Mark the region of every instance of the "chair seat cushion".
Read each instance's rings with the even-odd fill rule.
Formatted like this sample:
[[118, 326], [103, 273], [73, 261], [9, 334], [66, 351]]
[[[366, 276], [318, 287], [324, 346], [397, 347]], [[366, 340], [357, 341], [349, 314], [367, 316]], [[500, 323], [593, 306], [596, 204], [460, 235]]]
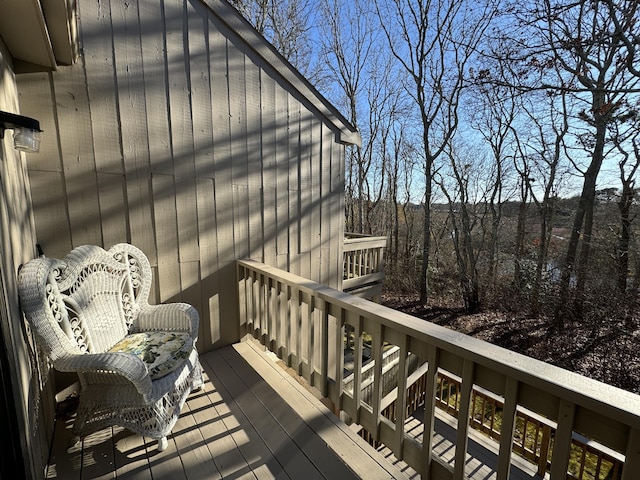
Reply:
[[113, 352], [121, 352], [133, 354], [146, 363], [151, 381], [160, 378], [172, 372], [183, 365], [193, 349], [193, 339], [189, 333], [179, 332], [154, 331], [128, 334], [108, 351]]

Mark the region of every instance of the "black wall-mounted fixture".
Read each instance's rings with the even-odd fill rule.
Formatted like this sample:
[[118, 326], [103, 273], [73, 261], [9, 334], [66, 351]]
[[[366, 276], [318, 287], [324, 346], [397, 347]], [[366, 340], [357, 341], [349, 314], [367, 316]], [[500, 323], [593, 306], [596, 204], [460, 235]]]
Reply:
[[4, 131], [7, 129], [14, 129], [14, 145], [15, 149], [28, 152], [38, 152], [40, 145], [40, 129], [39, 122], [35, 119], [28, 117], [11, 113], [0, 111], [0, 139], [4, 139]]

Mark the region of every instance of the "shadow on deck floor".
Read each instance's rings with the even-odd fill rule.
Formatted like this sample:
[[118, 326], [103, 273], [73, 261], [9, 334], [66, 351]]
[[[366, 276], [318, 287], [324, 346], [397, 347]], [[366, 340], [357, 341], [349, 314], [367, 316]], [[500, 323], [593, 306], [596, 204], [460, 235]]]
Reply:
[[[46, 478], [75, 479], [149, 478], [177, 480], [184, 479], [266, 479], [285, 478], [310, 480], [317, 479], [362, 479], [419, 478], [418, 474], [405, 463], [394, 458], [390, 450], [384, 447], [374, 450], [352, 429], [341, 422], [313, 393], [251, 342], [244, 342], [200, 355], [205, 377], [204, 388], [191, 394], [169, 439], [169, 446], [164, 452], [158, 452], [155, 440], [135, 435], [120, 427], [107, 428], [86, 437], [82, 443], [70, 448], [72, 416], [59, 419]], [[465, 478], [489, 480], [496, 477], [497, 449], [493, 441], [470, 429]], [[438, 410], [433, 445], [440, 464], [452, 466], [455, 453], [456, 420]], [[510, 480], [536, 478], [534, 466], [513, 456]], [[405, 421], [405, 430], [420, 441], [422, 437], [422, 411], [417, 411]]]
[[156, 441], [133, 434], [119, 427], [108, 428], [87, 436], [81, 443], [70, 448], [72, 417], [59, 419], [46, 478], [77, 479], [137, 478], [144, 479], [238, 479], [253, 478], [262, 479], [285, 478], [310, 480], [314, 479], [407, 478], [406, 474], [369, 445], [335, 417], [331, 411], [278, 365], [269, 359], [250, 342], [243, 342], [201, 355], [205, 378], [204, 389], [191, 393], [169, 440], [169, 446], [164, 452], [157, 452]]

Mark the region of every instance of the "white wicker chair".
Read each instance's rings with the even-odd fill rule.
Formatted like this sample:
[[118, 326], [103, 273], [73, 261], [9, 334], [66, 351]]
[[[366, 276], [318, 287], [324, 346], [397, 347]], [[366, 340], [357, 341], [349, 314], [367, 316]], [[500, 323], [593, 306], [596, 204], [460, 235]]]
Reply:
[[165, 450], [167, 439], [191, 390], [202, 387], [202, 372], [195, 346], [198, 334], [199, 313], [190, 305], [182, 303], [148, 305], [151, 282], [151, 269], [147, 257], [137, 248], [128, 244], [119, 244], [106, 251], [97, 246], [81, 246], [70, 252], [64, 260], [41, 257], [28, 262], [19, 272], [19, 293], [23, 311], [38, 340], [58, 371], [77, 372], [81, 386], [80, 400], [73, 431], [79, 438], [108, 426], [119, 425], [132, 431], [158, 440], [158, 450]]

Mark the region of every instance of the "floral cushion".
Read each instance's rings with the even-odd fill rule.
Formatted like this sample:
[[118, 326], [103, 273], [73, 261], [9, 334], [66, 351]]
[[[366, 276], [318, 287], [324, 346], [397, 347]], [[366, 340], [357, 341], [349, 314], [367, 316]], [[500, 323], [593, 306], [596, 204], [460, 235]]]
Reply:
[[183, 365], [193, 349], [193, 341], [190, 333], [176, 332], [154, 331], [131, 334], [126, 336], [108, 351], [113, 352], [132, 353], [146, 363], [150, 378], [154, 380], [164, 376]]

